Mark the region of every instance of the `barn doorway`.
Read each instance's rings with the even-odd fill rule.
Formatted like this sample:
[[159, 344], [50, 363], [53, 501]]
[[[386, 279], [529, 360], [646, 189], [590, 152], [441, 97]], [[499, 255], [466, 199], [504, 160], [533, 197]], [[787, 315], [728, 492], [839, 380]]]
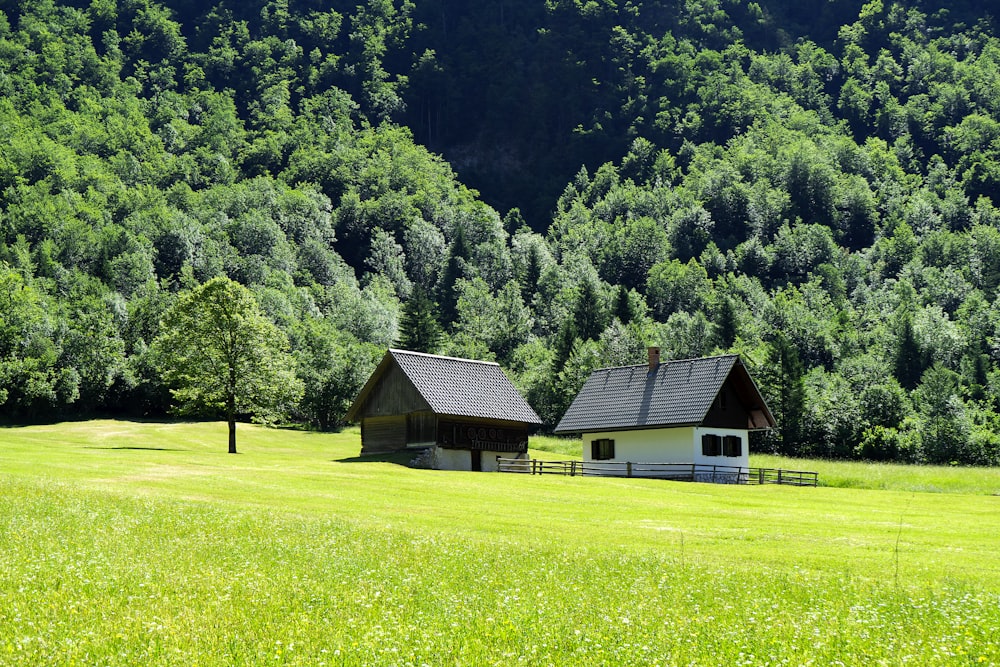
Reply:
[[481, 472], [482, 470], [482, 454], [481, 450], [475, 449], [470, 451], [471, 460], [470, 467], [470, 471]]

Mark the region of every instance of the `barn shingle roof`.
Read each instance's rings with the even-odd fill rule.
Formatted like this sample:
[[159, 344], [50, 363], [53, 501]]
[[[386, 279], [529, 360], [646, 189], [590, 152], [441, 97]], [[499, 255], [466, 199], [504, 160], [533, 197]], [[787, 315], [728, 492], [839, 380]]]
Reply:
[[740, 390], [745, 393], [753, 410], [754, 428], [774, 426], [774, 420], [737, 354], [695, 359], [671, 361], [660, 364], [652, 370], [646, 365], [599, 369], [591, 374], [556, 428], [555, 433], [580, 433], [691, 425], [698, 425], [703, 422], [720, 390], [732, 372], [738, 373]]
[[390, 364], [394, 362], [436, 414], [501, 420], [540, 425], [541, 420], [513, 385], [497, 363], [456, 358], [394, 349], [389, 349], [346, 416], [352, 421], [370, 392]]

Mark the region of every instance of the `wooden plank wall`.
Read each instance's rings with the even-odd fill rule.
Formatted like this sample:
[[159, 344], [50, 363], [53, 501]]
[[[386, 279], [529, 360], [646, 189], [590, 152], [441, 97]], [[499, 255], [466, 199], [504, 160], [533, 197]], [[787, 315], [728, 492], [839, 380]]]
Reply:
[[406, 446], [407, 422], [405, 415], [387, 417], [369, 417], [362, 420], [362, 445], [361, 454], [379, 453], [396, 451]]

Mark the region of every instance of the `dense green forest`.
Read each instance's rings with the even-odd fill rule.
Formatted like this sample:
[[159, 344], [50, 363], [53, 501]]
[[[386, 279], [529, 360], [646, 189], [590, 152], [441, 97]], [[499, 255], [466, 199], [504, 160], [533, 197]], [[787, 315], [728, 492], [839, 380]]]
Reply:
[[652, 0], [376, 0], [362, 4], [330, 0], [209, 1], [169, 0], [0, 1], [0, 411], [11, 422], [107, 415], [164, 416], [172, 403], [150, 348], [165, 312], [186, 291], [223, 274], [249, 287], [264, 313], [287, 335], [305, 391], [290, 418], [318, 429], [334, 428], [387, 345], [498, 361], [551, 428], [593, 368], [642, 362], [646, 345], [659, 344], [669, 359], [736, 350], [755, 374], [781, 427], [753, 443], [761, 450], [808, 456], [1000, 464], [1000, 42], [997, 19], [970, 2]]

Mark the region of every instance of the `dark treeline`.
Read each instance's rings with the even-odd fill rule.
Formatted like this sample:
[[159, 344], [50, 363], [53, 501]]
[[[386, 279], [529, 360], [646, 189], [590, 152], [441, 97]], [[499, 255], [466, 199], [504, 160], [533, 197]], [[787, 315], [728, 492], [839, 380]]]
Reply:
[[166, 414], [171, 400], [149, 353], [163, 314], [185, 290], [224, 274], [249, 287], [267, 316], [288, 335], [306, 391], [292, 418], [317, 428], [334, 428], [387, 345], [499, 361], [551, 427], [593, 368], [642, 362], [646, 345], [659, 344], [668, 359], [734, 351], [744, 355], [781, 425], [754, 445], [763, 450], [808, 456], [1000, 464], [1000, 45], [993, 16], [977, 16], [973, 3], [879, 2], [516, 0], [464, 3], [442, 0], [211, 2], [130, 0], [0, 3], [0, 406], [7, 421]]

